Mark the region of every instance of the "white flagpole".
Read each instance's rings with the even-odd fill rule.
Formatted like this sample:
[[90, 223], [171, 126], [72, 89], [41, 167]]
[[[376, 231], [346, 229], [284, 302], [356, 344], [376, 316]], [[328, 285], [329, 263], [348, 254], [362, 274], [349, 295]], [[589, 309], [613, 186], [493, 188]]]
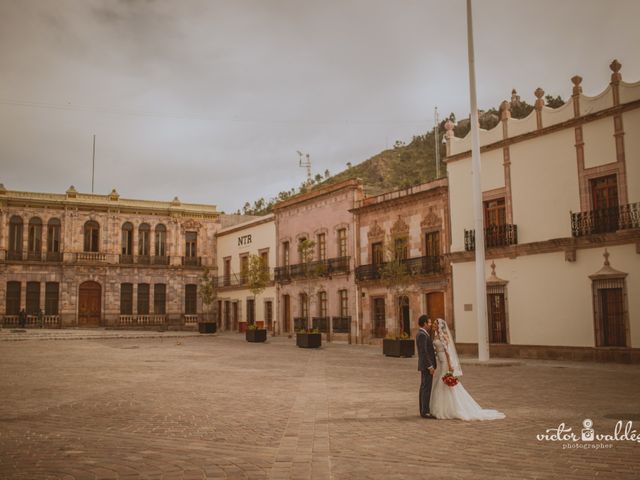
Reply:
[[476, 314], [478, 333], [478, 360], [483, 361], [489, 360], [486, 283], [485, 270], [485, 249], [482, 192], [481, 187], [481, 171], [477, 103], [473, 37], [472, 14], [471, 0], [467, 0], [467, 19], [468, 53], [471, 113], [470, 114], [472, 150], [472, 171], [475, 229], [476, 302], [477, 306]]

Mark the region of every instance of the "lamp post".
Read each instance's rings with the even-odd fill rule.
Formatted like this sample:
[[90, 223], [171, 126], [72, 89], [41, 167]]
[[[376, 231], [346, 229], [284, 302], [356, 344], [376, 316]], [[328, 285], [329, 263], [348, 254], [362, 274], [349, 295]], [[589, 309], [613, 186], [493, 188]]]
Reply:
[[470, 94], [470, 105], [471, 111], [470, 116], [472, 151], [472, 166], [473, 204], [475, 231], [475, 260], [476, 292], [476, 316], [478, 333], [478, 360], [483, 361], [489, 360], [488, 330], [487, 323], [487, 305], [485, 267], [485, 243], [482, 196], [478, 114], [477, 108], [475, 68], [473, 37], [472, 12], [471, 0], [467, 0], [467, 21], [468, 55]]

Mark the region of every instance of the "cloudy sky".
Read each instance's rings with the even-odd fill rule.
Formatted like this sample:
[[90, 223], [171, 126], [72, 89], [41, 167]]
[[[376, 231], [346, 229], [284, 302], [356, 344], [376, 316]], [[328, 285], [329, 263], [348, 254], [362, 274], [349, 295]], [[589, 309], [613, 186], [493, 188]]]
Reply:
[[[91, 191], [92, 134], [97, 134], [95, 193], [108, 193], [114, 186], [124, 197], [168, 200], [177, 195], [184, 201], [215, 204], [228, 213], [261, 196], [269, 197], [302, 183], [306, 172], [298, 166], [297, 149], [311, 155], [314, 173], [343, 171], [347, 162], [358, 163], [401, 140], [407, 141], [433, 127], [433, 108], [462, 117], [468, 113], [468, 91], [465, 0], [0, 0], [0, 181], [9, 189], [63, 193], [71, 183], [80, 191]], [[609, 81], [608, 63], [618, 57], [625, 81], [640, 81], [639, 29], [640, 3], [636, 0], [474, 0], [474, 16], [479, 106], [489, 108], [508, 98], [513, 87], [532, 104], [534, 88], [541, 86], [548, 93], [568, 97], [571, 89], [570, 76], [581, 74], [585, 94], [598, 94]]]

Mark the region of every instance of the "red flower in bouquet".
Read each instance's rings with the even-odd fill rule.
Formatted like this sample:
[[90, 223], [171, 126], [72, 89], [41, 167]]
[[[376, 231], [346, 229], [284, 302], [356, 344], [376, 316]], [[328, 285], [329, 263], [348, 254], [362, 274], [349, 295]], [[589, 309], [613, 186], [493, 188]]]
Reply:
[[458, 383], [458, 377], [454, 376], [452, 372], [447, 372], [442, 378], [442, 380], [447, 386], [452, 387], [456, 386]]

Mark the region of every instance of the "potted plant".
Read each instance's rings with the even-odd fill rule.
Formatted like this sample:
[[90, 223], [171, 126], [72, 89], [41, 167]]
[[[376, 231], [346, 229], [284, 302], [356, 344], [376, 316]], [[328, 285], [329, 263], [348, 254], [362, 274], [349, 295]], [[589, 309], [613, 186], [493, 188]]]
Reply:
[[320, 332], [316, 329], [312, 330], [308, 329], [303, 329], [296, 332], [296, 345], [301, 348], [319, 348], [321, 345], [322, 337]]
[[398, 357], [412, 357], [415, 353], [415, 344], [413, 339], [411, 339], [407, 333], [401, 331], [400, 335], [391, 334], [383, 339], [383, 353], [385, 356]]
[[267, 338], [267, 330], [264, 328], [259, 328], [254, 324], [248, 325], [245, 333], [246, 341], [253, 343], [258, 343], [265, 342]]
[[217, 294], [215, 278], [214, 278], [209, 275], [209, 269], [206, 267], [200, 280], [200, 285], [199, 292], [205, 312], [203, 316], [204, 318], [198, 322], [198, 329], [199, 333], [208, 333], [206, 334], [216, 333], [217, 329], [217, 324], [213, 319], [212, 305], [214, 305]]

